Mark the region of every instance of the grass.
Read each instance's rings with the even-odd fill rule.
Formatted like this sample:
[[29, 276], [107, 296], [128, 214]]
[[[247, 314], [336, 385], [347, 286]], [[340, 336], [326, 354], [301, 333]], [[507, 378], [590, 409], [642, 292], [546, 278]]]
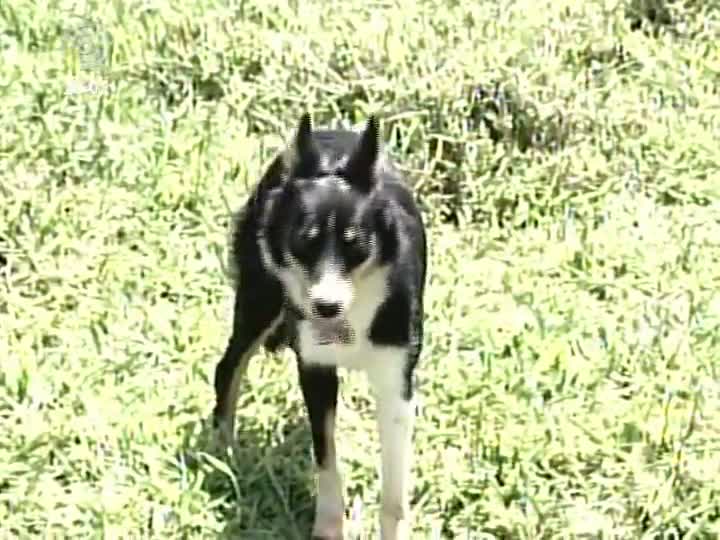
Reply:
[[[291, 355], [257, 355], [238, 407], [241, 452], [232, 458], [212, 454], [203, 425], [212, 405], [211, 374], [228, 337], [231, 289], [224, 273], [228, 218], [305, 107], [313, 111], [316, 124], [361, 123], [371, 111], [379, 113], [389, 149], [414, 182], [429, 225], [432, 255], [415, 463], [413, 538], [590, 539], [720, 538], [720, 94], [720, 12], [717, 2], [484, 1], [344, 2], [121, 2], [88, 4], [93, 48], [106, 36], [109, 54], [95, 75], [78, 66], [78, 6], [20, 0], [0, 4], [0, 426], [0, 538], [306, 538], [311, 524], [314, 493], [309, 433]], [[365, 379], [348, 373], [343, 376], [338, 441], [348, 503], [361, 499], [364, 535], [377, 539], [379, 448]], [[73, 80], [106, 84], [104, 94], [65, 95]]]

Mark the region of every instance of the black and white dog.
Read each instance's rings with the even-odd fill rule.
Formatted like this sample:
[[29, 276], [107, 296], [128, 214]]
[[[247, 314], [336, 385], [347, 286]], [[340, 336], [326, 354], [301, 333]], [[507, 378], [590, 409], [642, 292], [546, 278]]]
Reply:
[[287, 344], [296, 354], [301, 388], [311, 425], [314, 454], [318, 470], [318, 492], [312, 538], [342, 539], [344, 508], [341, 479], [337, 468], [334, 436], [339, 367], [364, 370], [376, 395], [382, 463], [381, 530], [383, 540], [407, 539], [413, 422], [415, 414], [413, 374], [421, 351], [423, 336], [423, 301], [426, 273], [426, 238], [422, 219], [411, 192], [381, 149], [377, 119], [371, 117], [362, 133], [348, 130], [314, 130], [306, 112], [287, 152], [276, 157], [236, 218], [233, 231], [231, 263], [237, 275], [232, 336], [215, 372], [216, 401], [213, 420], [228, 444], [234, 437], [234, 419], [239, 384], [251, 357], [261, 344], [272, 350]]

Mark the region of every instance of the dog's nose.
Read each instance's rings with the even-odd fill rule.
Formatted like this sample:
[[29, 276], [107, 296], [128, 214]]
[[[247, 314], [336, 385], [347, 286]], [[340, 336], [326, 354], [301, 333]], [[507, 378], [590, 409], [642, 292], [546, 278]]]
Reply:
[[334, 302], [330, 301], [325, 301], [322, 300], [314, 302], [314, 308], [317, 314], [324, 318], [332, 318], [337, 316], [341, 312], [341, 307], [339, 303]]

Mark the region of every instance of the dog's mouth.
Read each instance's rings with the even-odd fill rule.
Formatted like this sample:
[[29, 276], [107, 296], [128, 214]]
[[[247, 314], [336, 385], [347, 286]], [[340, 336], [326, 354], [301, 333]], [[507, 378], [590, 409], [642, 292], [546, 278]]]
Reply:
[[311, 325], [317, 345], [342, 344], [348, 344], [352, 342], [354, 337], [352, 329], [347, 321], [341, 317], [329, 319], [311, 318]]

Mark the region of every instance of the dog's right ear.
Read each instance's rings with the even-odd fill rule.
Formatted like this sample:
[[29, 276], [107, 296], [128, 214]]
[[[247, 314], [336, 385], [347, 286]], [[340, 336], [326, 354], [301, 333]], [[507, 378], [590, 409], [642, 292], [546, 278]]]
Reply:
[[369, 193], [376, 183], [377, 164], [380, 152], [379, 127], [377, 118], [373, 115], [368, 120], [366, 127], [362, 133], [358, 145], [349, 159], [345, 167], [345, 176], [351, 184], [364, 193]]
[[320, 157], [312, 135], [312, 123], [310, 114], [307, 112], [302, 115], [293, 140], [285, 154], [285, 165], [286, 169], [292, 176], [305, 177], [310, 177], [314, 175], [319, 165]]

